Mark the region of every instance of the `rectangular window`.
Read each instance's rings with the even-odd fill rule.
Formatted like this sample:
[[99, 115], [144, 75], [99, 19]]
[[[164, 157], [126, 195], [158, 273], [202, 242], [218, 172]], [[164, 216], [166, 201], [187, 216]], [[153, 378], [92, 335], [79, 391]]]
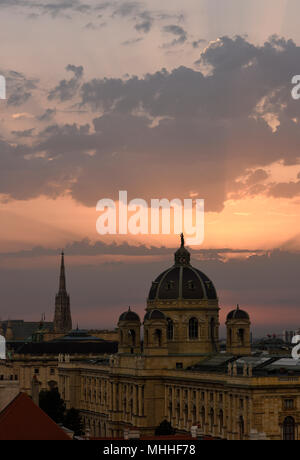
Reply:
[[34, 371], [35, 374], [39, 374], [39, 369], [37, 368], [35, 368]]
[[287, 409], [293, 409], [294, 407], [294, 400], [292, 399], [288, 399], [284, 400], [284, 408]]
[[183, 367], [183, 363], [176, 363], [176, 369], [182, 369]]

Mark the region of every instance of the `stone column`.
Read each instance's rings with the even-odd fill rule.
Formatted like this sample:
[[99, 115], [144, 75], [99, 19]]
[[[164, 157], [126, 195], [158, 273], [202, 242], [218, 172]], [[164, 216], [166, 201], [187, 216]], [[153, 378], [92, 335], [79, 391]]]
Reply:
[[164, 411], [164, 415], [167, 420], [168, 417], [168, 412], [169, 396], [169, 388], [166, 384], [165, 386], [165, 394], [164, 409], [165, 407]]
[[136, 385], [134, 385], [133, 394], [133, 411], [135, 416], [139, 415], [138, 414], [138, 396], [137, 398], [138, 386]]
[[139, 409], [139, 414], [137, 415], [141, 416], [143, 415], [142, 412], [142, 385], [139, 385], [138, 388], [138, 393]]
[[181, 386], [179, 389], [179, 394], [180, 410], [179, 423], [179, 427], [181, 428], [183, 424], [182, 425], [183, 415], [183, 389]]
[[114, 382], [112, 382], [112, 409], [114, 413], [116, 410], [116, 383]]
[[200, 414], [199, 399], [199, 390], [196, 389], [196, 398], [195, 402], [196, 406], [196, 423], [198, 424], [200, 421], [199, 416], [200, 418]]
[[[191, 419], [191, 388], [188, 388], [187, 391], [187, 402], [188, 410], [187, 419], [187, 423], [188, 425]], [[188, 428], [188, 427], [189, 426], [185, 427]]]
[[176, 421], [176, 387], [174, 386], [172, 386], [172, 415], [171, 424], [175, 419]]

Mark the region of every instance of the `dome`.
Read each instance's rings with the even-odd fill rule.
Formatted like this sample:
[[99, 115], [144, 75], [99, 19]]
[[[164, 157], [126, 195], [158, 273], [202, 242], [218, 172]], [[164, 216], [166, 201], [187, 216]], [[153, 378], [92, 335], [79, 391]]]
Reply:
[[160, 310], [155, 309], [150, 311], [149, 311], [145, 314], [144, 319], [144, 321], [149, 320], [166, 319], [165, 316]]
[[240, 319], [244, 319], [249, 320], [249, 316], [248, 313], [243, 310], [240, 309], [239, 306], [238, 304], [236, 309], [229, 312], [227, 316], [227, 320]]
[[148, 297], [148, 301], [161, 300], [177, 300], [175, 299], [191, 300], [195, 299], [200, 300], [204, 299], [213, 300], [217, 300], [217, 296], [215, 288], [211, 280], [202, 272], [194, 267], [190, 263], [190, 253], [184, 246], [183, 234], [181, 237], [181, 246], [175, 253], [175, 261], [174, 265], [159, 275], [152, 284]]
[[127, 311], [121, 314], [119, 318], [119, 321], [136, 321], [140, 322], [140, 318], [139, 317], [135, 312], [131, 311], [130, 306]]

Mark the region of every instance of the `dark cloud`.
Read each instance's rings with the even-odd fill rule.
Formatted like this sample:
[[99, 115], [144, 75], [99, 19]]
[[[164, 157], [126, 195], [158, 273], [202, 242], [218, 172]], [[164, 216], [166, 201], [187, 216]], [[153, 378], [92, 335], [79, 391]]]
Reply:
[[49, 109], [49, 108], [45, 110], [45, 112], [41, 115], [36, 118], [40, 121], [49, 121], [53, 119], [53, 118], [56, 114], [56, 109]]
[[299, 181], [293, 182], [294, 181], [277, 183], [270, 186], [268, 193], [269, 195], [274, 197], [277, 198], [292, 198], [300, 195], [300, 179]]
[[141, 17], [142, 20], [135, 25], [135, 29], [139, 32], [148, 33], [152, 27], [153, 23], [153, 18], [149, 17]]
[[12, 134], [19, 138], [23, 138], [32, 137], [34, 132], [34, 128], [30, 128], [32, 129], [29, 129], [21, 131], [12, 131]]
[[[266, 170], [271, 163], [282, 161], [286, 164], [297, 164], [300, 146], [299, 122], [294, 120], [300, 105], [295, 106], [290, 94], [291, 86], [290, 74], [294, 74], [300, 60], [300, 49], [292, 41], [273, 37], [262, 46], [255, 46], [241, 37], [224, 37], [205, 48], [201, 60], [212, 69], [207, 76], [201, 71], [181, 66], [171, 71], [163, 70], [141, 77], [133, 76], [125, 78], [95, 78], [82, 83], [82, 66], [67, 66], [75, 75], [69, 80], [62, 80], [50, 95], [60, 101], [80, 102], [81, 109], [96, 111], [92, 127], [76, 125], [50, 125], [37, 135], [30, 151], [28, 147], [13, 148], [10, 156], [2, 155], [0, 174], [0, 192], [18, 198], [22, 188], [24, 197], [37, 195], [44, 188], [44, 193], [59, 194], [67, 189], [76, 200], [93, 207], [101, 197], [116, 198], [119, 190], [127, 190], [130, 198], [186, 198], [192, 192], [205, 199], [205, 210], [220, 212], [230, 193], [244, 191], [249, 194], [270, 193], [274, 196], [298, 194], [298, 184], [288, 184], [289, 192], [283, 190], [287, 185], [267, 184]], [[274, 132], [263, 117], [267, 113], [277, 117], [279, 125]], [[21, 184], [9, 179], [16, 169], [25, 167]], [[24, 162], [20, 153], [24, 149], [31, 159]], [[33, 178], [31, 169], [42, 172]], [[7, 172], [6, 163], [9, 159], [10, 168]], [[58, 177], [65, 180], [57, 185]], [[261, 100], [267, 101], [262, 109]], [[239, 177], [246, 177], [241, 183]]]
[[122, 1], [124, 2], [119, 2], [119, 3], [115, 8], [113, 12], [113, 16], [117, 16], [126, 17], [134, 15], [140, 12], [140, 9], [141, 5], [139, 2], [131, 1]]
[[163, 47], [166, 47], [175, 46], [179, 44], [183, 44], [187, 39], [187, 32], [181, 27], [177, 25], [172, 24], [163, 27], [163, 31], [170, 34], [174, 35], [179, 38], [175, 38], [174, 40], [169, 43], [163, 45]]
[[69, 64], [66, 68], [66, 70], [74, 73], [74, 77], [68, 80], [61, 80], [58, 86], [51, 90], [48, 96], [48, 100], [58, 99], [62, 102], [70, 100], [76, 96], [77, 91], [80, 87], [81, 79], [83, 75], [83, 66], [75, 66]]
[[85, 29], [94, 30], [98, 30], [106, 26], [107, 24], [108, 23], [104, 22], [96, 24], [92, 22], [87, 23], [84, 27]]
[[1, 71], [1, 75], [4, 75], [6, 79], [7, 99], [7, 104], [10, 106], [20, 106], [28, 101], [32, 96], [35, 89], [37, 89], [38, 79], [33, 79], [27, 78], [24, 74], [12, 70], [8, 71], [3, 70], [5, 71]]
[[[91, 256], [106, 255], [147, 256], [167, 256], [171, 257], [178, 248], [168, 248], [164, 246], [146, 246], [145, 244], [135, 245], [131, 245], [126, 242], [118, 244], [115, 242], [107, 244], [102, 241], [97, 241], [93, 243], [87, 238], [80, 241], [75, 241], [66, 245], [64, 249], [65, 254], [72, 256]], [[222, 256], [229, 254], [239, 255], [264, 253], [265, 251], [257, 249], [255, 250], [226, 248], [210, 249], [204, 249], [196, 250], [189, 248], [192, 256], [199, 256], [208, 260], [221, 259]], [[14, 252], [10, 252], [0, 253], [0, 258], [27, 258], [47, 256], [54, 256], [60, 253], [61, 249], [50, 249], [42, 246], [38, 246], [31, 249]]]
[[83, 3], [78, 0], [66, 0], [60, 1], [62, 0], [56, 1], [54, 0], [51, 2], [46, 1], [45, 3], [41, 2], [37, 4], [33, 2], [30, 2], [30, 7], [39, 9], [42, 13], [46, 14], [50, 14], [54, 18], [62, 15], [65, 17], [72, 17], [65, 13], [87, 13], [91, 12], [93, 8], [92, 8], [91, 4]]
[[199, 44], [200, 45], [206, 42], [207, 41], [203, 39], [199, 39], [192, 42], [193, 49], [194, 48], [199, 48]]
[[122, 43], [123, 46], [129, 46], [133, 44], [135, 44], [143, 40], [142, 38], [132, 38], [134, 39], [130, 39], [123, 42]]
[[265, 170], [261, 169], [257, 169], [249, 174], [246, 181], [246, 185], [254, 185], [258, 183], [259, 182], [266, 180], [269, 176], [269, 175]]

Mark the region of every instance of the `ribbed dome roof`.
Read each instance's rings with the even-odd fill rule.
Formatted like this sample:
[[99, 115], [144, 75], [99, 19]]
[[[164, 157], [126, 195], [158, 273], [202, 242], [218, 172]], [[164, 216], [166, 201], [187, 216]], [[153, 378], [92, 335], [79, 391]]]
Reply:
[[127, 311], [121, 314], [119, 318], [119, 321], [136, 321], [140, 322], [140, 319], [136, 312], [131, 311], [130, 306]]
[[239, 306], [238, 304], [236, 309], [229, 312], [227, 316], [227, 320], [238, 319], [245, 319], [249, 320], [249, 316], [247, 312], [239, 308]]
[[181, 246], [175, 253], [175, 262], [173, 266], [159, 275], [152, 284], [148, 297], [148, 300], [164, 300], [187, 299], [187, 300], [202, 299], [217, 300], [217, 296], [216, 291], [212, 282], [203, 272], [193, 267], [190, 263], [190, 253], [184, 246], [184, 240], [182, 235]]
[[149, 320], [162, 319], [166, 319], [164, 313], [159, 310], [155, 309], [150, 311], [148, 311], [145, 315], [144, 317], [144, 321]]

